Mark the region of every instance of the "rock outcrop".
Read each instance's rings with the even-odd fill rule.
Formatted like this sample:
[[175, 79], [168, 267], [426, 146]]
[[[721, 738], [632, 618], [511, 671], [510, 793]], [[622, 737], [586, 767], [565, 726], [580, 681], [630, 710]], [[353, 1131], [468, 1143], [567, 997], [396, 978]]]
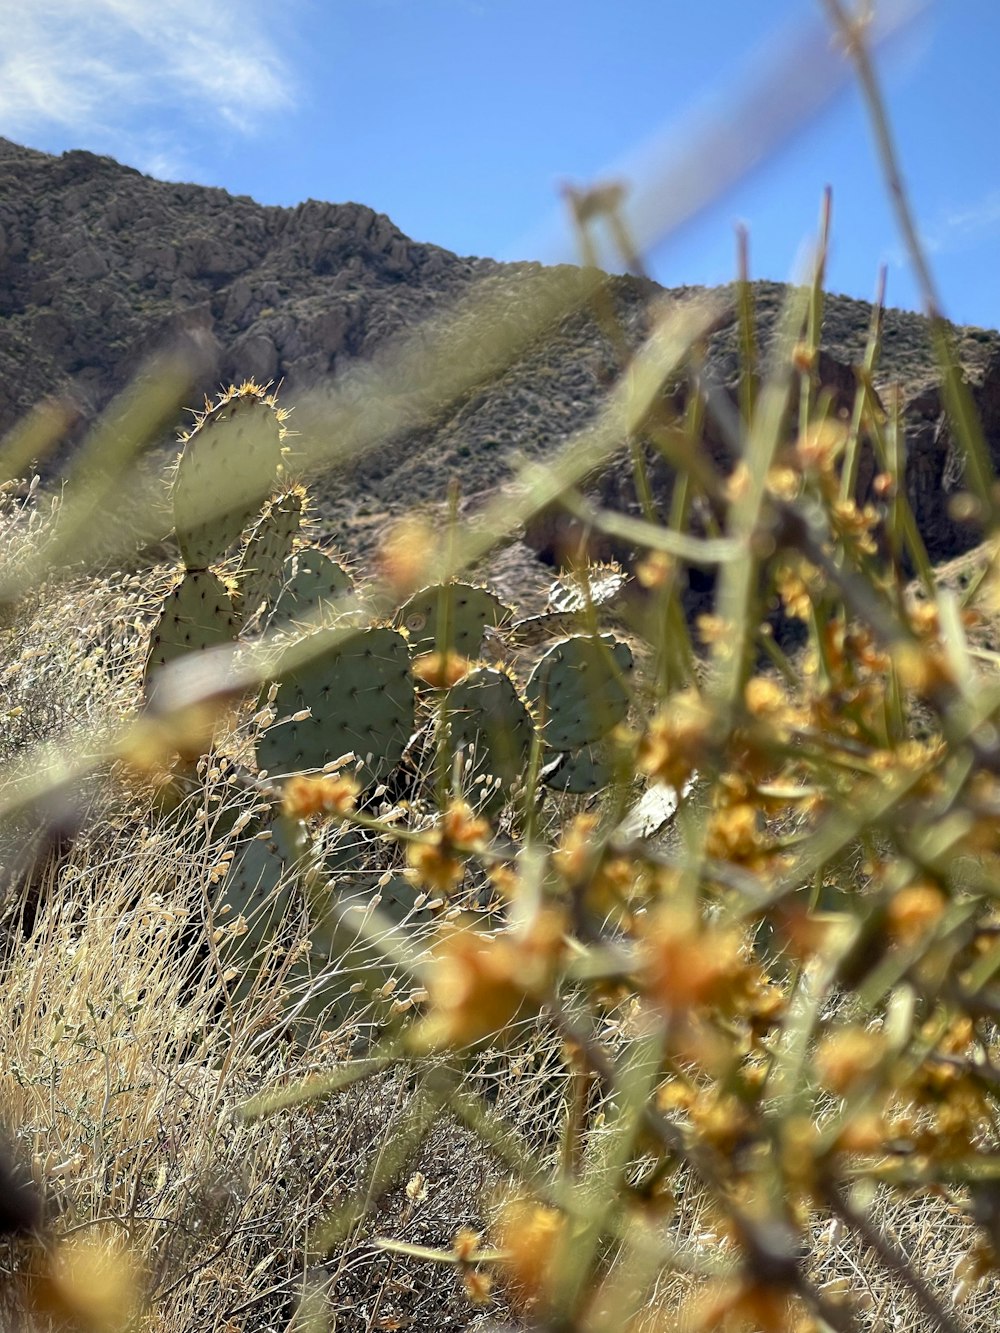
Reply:
[[[388, 219], [359, 204], [309, 201], [294, 208], [267, 207], [217, 189], [159, 182], [105, 158], [78, 151], [53, 157], [0, 140], [0, 432], [48, 393], [69, 395], [85, 424], [130, 380], [147, 354], [184, 330], [196, 331], [208, 352], [201, 390], [246, 377], [282, 383], [284, 401], [384, 354], [395, 335], [413, 332], [428, 316], [447, 311], [480, 285], [492, 294], [493, 307], [516, 324], [520, 304], [554, 274], [537, 266], [468, 258], [407, 239]], [[458, 475], [471, 505], [510, 479], [516, 457], [547, 457], [594, 413], [619, 369], [615, 349], [587, 306], [560, 318], [524, 349], [511, 366], [442, 403], [431, 424], [393, 434], [345, 475], [328, 480], [319, 517], [347, 543], [363, 550], [386, 516], [444, 496], [450, 476]], [[892, 309], [886, 315], [877, 390], [901, 393], [909, 459], [908, 488], [932, 555], [944, 560], [978, 539], [950, 516], [947, 497], [963, 485], [924, 319]], [[820, 379], [840, 403], [850, 403], [871, 315], [867, 303], [830, 295], [825, 306]], [[955, 344], [980, 411], [989, 451], [1000, 464], [1000, 335], [978, 329], [956, 329]], [[651, 304], [665, 295], [654, 283], [609, 276], [605, 288], [629, 343], [637, 346], [649, 328]], [[706, 374], [732, 399], [739, 374], [735, 308], [707, 341]], [[761, 345], [766, 349], [786, 289], [763, 281], [754, 286]], [[592, 482], [598, 496], [627, 509], [635, 506], [624, 467], [614, 464]], [[544, 522], [528, 534], [543, 558], [552, 559], [558, 543]], [[709, 413], [706, 444], [724, 453], [724, 434]], [[462, 337], [478, 337], [473, 320]], [[673, 390], [682, 406], [686, 386]]]

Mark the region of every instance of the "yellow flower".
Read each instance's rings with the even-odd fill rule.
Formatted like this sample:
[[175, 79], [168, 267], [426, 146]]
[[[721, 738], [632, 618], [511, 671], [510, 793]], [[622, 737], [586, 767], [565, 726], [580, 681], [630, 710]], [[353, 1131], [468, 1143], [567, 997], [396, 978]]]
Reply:
[[890, 1136], [890, 1132], [882, 1114], [874, 1110], [853, 1114], [847, 1119], [837, 1135], [833, 1147], [835, 1151], [851, 1154], [863, 1154], [868, 1155], [881, 1152]]
[[752, 677], [747, 681], [744, 691], [744, 697], [747, 709], [755, 718], [768, 719], [783, 712], [788, 706], [787, 696], [783, 687], [778, 681], [770, 677], [757, 675]]
[[726, 620], [714, 613], [702, 613], [696, 617], [696, 626], [699, 637], [706, 647], [716, 648], [724, 647], [730, 642], [732, 635], [731, 627]]
[[924, 642], [919, 644], [902, 644], [894, 650], [893, 659], [900, 681], [905, 688], [924, 698], [931, 698], [943, 688], [954, 684], [954, 674], [946, 653], [940, 646]]
[[818, 596], [822, 586], [818, 570], [801, 556], [778, 565], [775, 574], [775, 587], [788, 616], [807, 622], [811, 620], [814, 595]]
[[461, 1263], [471, 1262], [476, 1258], [480, 1247], [481, 1234], [467, 1227], [463, 1227], [457, 1231], [453, 1240], [452, 1251]]
[[689, 1112], [693, 1134], [699, 1144], [707, 1145], [723, 1155], [730, 1155], [752, 1137], [752, 1123], [749, 1109], [734, 1094], [724, 1094], [714, 1090], [703, 1092], [694, 1098]]
[[516, 1015], [524, 1003], [525, 994], [518, 978], [518, 955], [509, 938], [484, 936], [470, 929], [461, 929], [446, 936], [435, 949], [427, 980], [431, 1012], [416, 1030], [416, 1044], [423, 1049], [466, 1046], [503, 1029]]
[[515, 1306], [529, 1310], [539, 1303], [551, 1281], [553, 1267], [566, 1236], [566, 1217], [554, 1208], [523, 1197], [516, 1197], [503, 1204], [496, 1226], [497, 1239], [504, 1254], [501, 1266], [505, 1281]]
[[576, 816], [562, 832], [559, 845], [552, 855], [552, 863], [557, 873], [570, 885], [578, 884], [592, 872], [595, 859], [593, 836], [599, 824], [599, 816], [593, 813], [581, 813]]
[[736, 801], [713, 812], [709, 822], [706, 840], [706, 849], [709, 855], [715, 859], [737, 863], [753, 861], [763, 850], [760, 812], [756, 806], [747, 801]]
[[676, 560], [664, 551], [655, 550], [649, 552], [636, 567], [636, 577], [641, 586], [650, 589], [663, 588], [676, 572], [677, 566]]
[[449, 893], [460, 884], [465, 872], [465, 855], [483, 848], [489, 832], [488, 822], [476, 815], [465, 801], [453, 801], [441, 818], [439, 825], [428, 833], [418, 842], [408, 844], [407, 857], [412, 879], [436, 892]]
[[839, 500], [831, 506], [831, 519], [834, 532], [840, 536], [846, 545], [865, 555], [874, 555], [878, 551], [877, 543], [873, 534], [879, 523], [879, 516], [873, 506], [867, 505], [862, 509], [852, 500]]
[[922, 882], [907, 887], [896, 893], [889, 904], [887, 915], [887, 930], [890, 936], [904, 945], [911, 945], [920, 941], [942, 917], [948, 902], [940, 888], [930, 882]]
[[284, 784], [282, 796], [283, 813], [290, 818], [302, 820], [318, 815], [330, 815], [345, 816], [354, 809], [360, 790], [359, 784], [348, 776], [332, 776], [328, 777], [293, 777]]
[[846, 446], [848, 438], [848, 427], [842, 422], [827, 418], [821, 421], [811, 423], [795, 443], [795, 454], [803, 469], [819, 472], [829, 472]]
[[490, 936], [464, 926], [446, 931], [433, 950], [426, 983], [430, 1013], [416, 1028], [412, 1040], [417, 1049], [461, 1048], [502, 1031], [524, 1007], [535, 1004], [548, 984], [563, 949], [564, 924], [561, 914], [542, 910], [519, 932]]
[[462, 1276], [464, 1289], [468, 1298], [473, 1304], [480, 1305], [487, 1304], [491, 1298], [493, 1280], [490, 1274], [474, 1269], [467, 1269]]
[[779, 500], [791, 501], [797, 498], [802, 488], [802, 478], [800, 472], [792, 467], [783, 464], [770, 467], [767, 476], [768, 491]]
[[885, 1038], [880, 1034], [857, 1027], [848, 1027], [831, 1034], [824, 1039], [815, 1055], [815, 1065], [821, 1084], [837, 1095], [843, 1095], [872, 1075], [886, 1058]]
[[680, 789], [683, 785], [707, 759], [713, 726], [713, 714], [696, 690], [688, 689], [674, 695], [650, 722], [639, 744], [638, 764], [642, 771], [651, 777]]
[[424, 582], [430, 565], [438, 550], [437, 535], [427, 522], [415, 517], [406, 517], [394, 524], [382, 543], [375, 559], [380, 575], [396, 597], [406, 597]]
[[646, 993], [663, 1008], [671, 1012], [702, 1009], [706, 1006], [717, 1006], [732, 1011], [745, 1005], [745, 1001], [759, 988], [760, 971], [745, 960], [741, 936], [735, 931], [703, 926], [684, 912], [668, 907], [654, 913], [642, 945]]

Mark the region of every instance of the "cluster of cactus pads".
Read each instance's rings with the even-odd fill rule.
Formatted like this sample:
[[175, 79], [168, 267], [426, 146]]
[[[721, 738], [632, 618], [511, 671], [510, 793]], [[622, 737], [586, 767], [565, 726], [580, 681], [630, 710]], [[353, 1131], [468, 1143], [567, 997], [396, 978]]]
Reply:
[[[541, 781], [557, 791], [587, 793], [607, 785], [613, 775], [605, 741], [627, 712], [632, 655], [626, 643], [608, 634], [564, 632], [574, 612], [597, 603], [615, 580], [604, 577], [582, 597], [561, 584], [554, 590], [548, 614], [522, 622], [488, 589], [456, 581], [418, 591], [389, 617], [377, 617], [345, 565], [307, 541], [303, 531], [305, 491], [288, 483], [283, 412], [265, 388], [247, 382], [207, 406], [184, 441], [173, 481], [174, 522], [184, 568], [154, 627], [146, 667], [146, 696], [155, 696], [158, 673], [176, 659], [227, 644], [249, 643], [264, 634], [276, 645], [265, 691], [270, 719], [255, 743], [258, 768], [273, 785], [292, 775], [322, 771], [344, 755], [353, 755], [352, 776], [364, 793], [409, 778], [411, 806], [430, 767], [440, 774], [442, 753], [449, 759], [445, 778], [482, 811], [496, 816], [517, 794], [533, 756]], [[242, 938], [242, 953], [258, 952], [289, 907], [288, 885], [309, 859], [333, 892], [364, 892], [364, 865], [371, 862], [370, 842], [343, 838], [321, 849], [297, 839], [277, 819], [242, 838], [218, 894], [217, 909], [251, 923]], [[521, 685], [510, 667], [490, 659], [489, 646], [544, 639], [547, 626], [561, 636], [538, 657]], [[459, 678], [444, 687], [413, 665], [435, 653], [460, 665]], [[414, 892], [395, 882], [381, 900], [397, 918], [408, 912]], [[314, 945], [327, 929], [320, 919], [313, 929]]]

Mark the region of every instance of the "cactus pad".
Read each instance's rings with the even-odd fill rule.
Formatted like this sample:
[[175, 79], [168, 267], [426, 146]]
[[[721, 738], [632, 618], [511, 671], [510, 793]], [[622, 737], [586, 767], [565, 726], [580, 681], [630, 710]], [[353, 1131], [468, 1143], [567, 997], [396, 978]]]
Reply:
[[[280, 660], [274, 674], [280, 682], [275, 702], [278, 720], [260, 739], [257, 750], [258, 764], [273, 774], [322, 768], [328, 762], [352, 750], [363, 762], [358, 775], [363, 784], [378, 781], [398, 764], [414, 726], [414, 690], [406, 642], [402, 635], [388, 628], [372, 628], [347, 635], [326, 629], [305, 642], [315, 649], [307, 662], [299, 666], [301, 644], [291, 650], [293, 666], [284, 672]], [[299, 722], [284, 719], [308, 707], [311, 716]]]
[[221, 884], [213, 905], [213, 923], [224, 930], [238, 921], [243, 928], [223, 937], [219, 952], [224, 964], [238, 967], [237, 975], [230, 986], [230, 999], [236, 1001], [249, 994], [263, 962], [265, 947], [275, 942], [293, 910], [293, 885], [296, 871], [308, 848], [303, 829], [293, 821], [278, 819], [270, 829], [268, 838], [251, 837], [243, 843]]
[[599, 740], [625, 717], [629, 697], [623, 681], [632, 668], [633, 656], [628, 644], [611, 635], [591, 636], [578, 635], [561, 641], [552, 646], [537, 663], [527, 683], [526, 693], [547, 748], [555, 750], [575, 750]]
[[601, 790], [610, 784], [614, 775], [611, 757], [605, 744], [586, 745], [577, 750], [549, 751], [545, 756], [540, 776], [542, 782], [552, 790], [571, 794], [590, 794]]
[[147, 690], [155, 670], [183, 656], [234, 641], [239, 628], [229, 594], [220, 580], [211, 571], [189, 571], [167, 597], [152, 636], [145, 671]]
[[298, 623], [315, 626], [322, 621], [324, 615], [338, 600], [353, 590], [353, 582], [348, 571], [317, 548], [307, 547], [295, 552], [284, 561], [280, 590], [277, 594], [269, 621], [269, 629], [287, 629]]
[[[431, 652], [441, 646], [466, 658], [475, 659], [479, 657], [484, 633], [488, 627], [499, 625], [510, 617], [510, 609], [488, 590], [474, 585], [454, 583], [428, 587], [414, 594], [397, 613], [396, 623], [407, 630], [411, 649], [415, 655]], [[438, 645], [438, 628], [444, 595], [450, 598], [449, 618], [450, 630], [448, 645]]]
[[[510, 788], [525, 771], [533, 733], [531, 717], [508, 676], [495, 668], [482, 667], [469, 672], [464, 679], [448, 691], [446, 702], [452, 752], [467, 751], [473, 759], [473, 778], [498, 778], [500, 783], [499, 795]], [[488, 799], [487, 805], [497, 804], [495, 800]]]
[[[288, 981], [292, 1008], [297, 1023], [321, 1021], [328, 1026], [366, 1017], [368, 1022], [386, 1018], [392, 1001], [391, 994], [378, 995], [392, 977], [400, 975], [379, 944], [357, 932], [369, 908], [396, 927], [428, 921], [429, 913], [415, 909], [415, 891], [408, 881], [398, 875], [387, 878], [384, 872], [386, 847], [357, 827], [338, 831], [323, 847], [319, 864], [322, 888], [310, 895], [310, 951], [306, 957], [292, 965]], [[343, 909], [349, 909], [339, 926], [336, 918]]]
[[255, 386], [244, 386], [239, 390], [232, 390], [200, 416], [195, 427], [185, 439], [174, 482], [173, 501], [176, 534], [186, 569], [203, 570], [220, 558], [254, 518], [274, 484], [281, 459], [282, 426], [273, 399]]
[[244, 622], [253, 618], [262, 605], [272, 607], [285, 581], [284, 567], [300, 529], [304, 496], [301, 490], [292, 490], [273, 498], [266, 506], [242, 553], [238, 574], [240, 581], [240, 601]]
[[515, 621], [510, 625], [506, 638], [517, 651], [536, 648], [557, 638], [572, 636], [580, 625], [580, 617], [578, 612], [560, 612], [548, 611]]

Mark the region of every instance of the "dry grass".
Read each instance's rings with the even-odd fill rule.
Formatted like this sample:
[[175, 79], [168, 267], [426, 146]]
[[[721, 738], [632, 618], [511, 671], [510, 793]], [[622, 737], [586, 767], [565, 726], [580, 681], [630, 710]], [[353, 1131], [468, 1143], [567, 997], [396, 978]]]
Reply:
[[[502, 1316], [502, 1305], [477, 1314], [452, 1270], [380, 1251], [370, 1243], [376, 1235], [447, 1249], [459, 1227], [483, 1228], [505, 1167], [473, 1134], [445, 1113], [361, 1222], [328, 1254], [315, 1251], [315, 1235], [331, 1211], [363, 1186], [406, 1120], [415, 1085], [405, 1067], [344, 1090], [327, 1100], [248, 1123], [234, 1113], [251, 1096], [334, 1068], [363, 1048], [356, 1025], [289, 1035], [282, 1027], [281, 971], [235, 1012], [225, 1001], [224, 963], [211, 947], [211, 867], [219, 858], [208, 820], [170, 818], [158, 810], [151, 793], [111, 772], [93, 783], [84, 829], [65, 849], [42, 856], [25, 888], [39, 908], [33, 929], [23, 934], [8, 910], [2, 966], [5, 1020], [0, 1029], [0, 1104], [16, 1150], [44, 1191], [51, 1233], [73, 1243], [96, 1237], [113, 1249], [124, 1247], [139, 1266], [144, 1329], [166, 1332], [291, 1328], [299, 1308], [324, 1327], [365, 1330], [396, 1327], [467, 1328]], [[42, 714], [12, 718], [25, 732], [8, 738], [9, 754], [55, 721], [60, 734], [78, 734], [136, 706], [146, 625], [169, 573], [73, 582], [42, 590], [32, 613], [7, 632], [7, 660], [0, 682], [8, 710], [42, 705]], [[486, 1052], [466, 1074], [466, 1086], [486, 1099], [543, 1162], [558, 1152], [567, 1081], [559, 1045], [539, 1027], [534, 1035]], [[849, 1293], [862, 1329], [919, 1330], [925, 1325], [911, 1291], [885, 1271], [870, 1250], [818, 1214], [809, 1270], [822, 1291]], [[869, 1216], [944, 1300], [955, 1287], [955, 1260], [969, 1250], [973, 1229], [959, 1207], [932, 1193], [909, 1199], [881, 1189]], [[737, 1261], [717, 1212], [683, 1168], [670, 1181], [666, 1236], [697, 1262]], [[701, 1281], [674, 1271], [652, 1282], [644, 1328], [660, 1328], [663, 1311], [682, 1308]], [[242, 799], [216, 756], [188, 799], [206, 811]], [[985, 1287], [963, 1307], [962, 1328], [992, 1327], [992, 1291]], [[24, 1316], [17, 1284], [7, 1283], [2, 1308], [10, 1328]], [[403, 1187], [414, 1171], [425, 1176], [427, 1197], [413, 1203]], [[8, 1243], [5, 1268], [24, 1271], [24, 1242]], [[613, 1049], [628, 1034], [611, 1016], [603, 1036]], [[598, 1114], [588, 1153], [602, 1136]]]
[[[355, 1025], [288, 1029], [280, 966], [234, 1009], [228, 1000], [227, 961], [214, 945], [212, 872], [228, 835], [211, 831], [221, 815], [247, 808], [248, 793], [227, 781], [227, 760], [216, 754], [193, 783], [182, 818], [158, 808], [154, 792], [118, 767], [94, 777], [75, 813], [83, 825], [62, 847], [42, 849], [6, 904], [2, 934], [3, 1022], [0, 1026], [0, 1108], [17, 1156], [44, 1192], [50, 1233], [72, 1243], [95, 1237], [128, 1251], [140, 1268], [144, 1330], [180, 1331], [284, 1328], [305, 1296], [343, 1330], [414, 1326], [465, 1328], [474, 1312], [453, 1272], [383, 1253], [370, 1244], [376, 1233], [446, 1248], [460, 1226], [483, 1227], [483, 1202], [503, 1172], [470, 1131], [443, 1115], [363, 1223], [329, 1254], [315, 1252], [313, 1237], [333, 1209], [361, 1187], [405, 1120], [413, 1083], [405, 1069], [346, 1090], [321, 1105], [246, 1124], [236, 1110], [254, 1094], [330, 1070], [366, 1046], [363, 1002]], [[137, 575], [73, 581], [46, 588], [6, 636], [5, 667], [0, 677], [9, 758], [48, 735], [79, 745], [93, 729], [136, 709], [148, 626], [172, 574], [163, 568]], [[530, 1134], [536, 1109], [553, 1122], [558, 1116], [558, 1061], [542, 1054], [542, 1066], [509, 1079], [485, 1057], [479, 1081]], [[8, 1281], [0, 1298], [6, 1327], [25, 1317], [19, 1286]], [[4, 1264], [9, 1274], [32, 1269], [23, 1242], [9, 1242]], [[413, 1204], [402, 1187], [416, 1170], [426, 1178], [427, 1198]], [[228, 751], [245, 749], [245, 731], [228, 736]]]

